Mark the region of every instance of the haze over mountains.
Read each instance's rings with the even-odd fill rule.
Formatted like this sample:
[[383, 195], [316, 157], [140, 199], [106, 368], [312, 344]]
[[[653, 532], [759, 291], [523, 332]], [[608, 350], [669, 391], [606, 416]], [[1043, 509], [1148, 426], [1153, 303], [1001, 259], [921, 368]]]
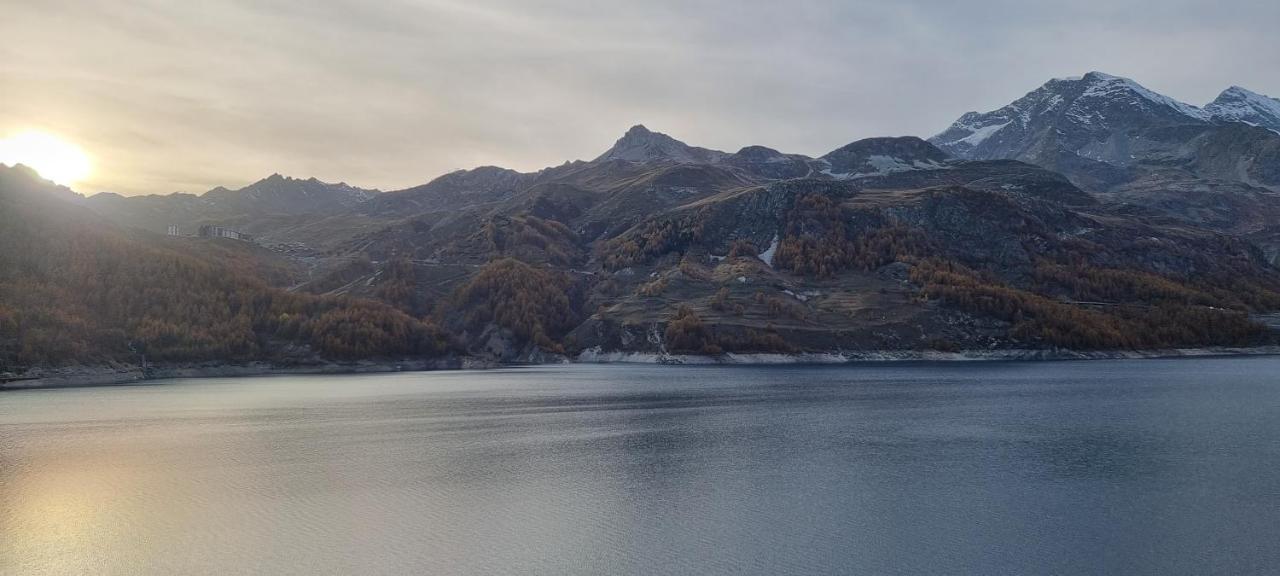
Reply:
[[[23, 211], [79, 211], [106, 219], [113, 232], [168, 251], [202, 254], [232, 241], [138, 235], [131, 228], [162, 234], [171, 223], [191, 232], [204, 223], [243, 229], [274, 250], [226, 248], [210, 266], [234, 257], [236, 273], [284, 292], [387, 305], [449, 341], [413, 349], [438, 354], [515, 360], [740, 353], [815, 353], [851, 355], [921, 350], [1098, 350], [1257, 345], [1275, 341], [1275, 334], [1249, 318], [1280, 310], [1280, 102], [1234, 86], [1202, 109], [1155, 93], [1130, 80], [1095, 72], [1052, 81], [996, 111], [966, 114], [933, 138], [897, 137], [858, 140], [815, 159], [752, 145], [733, 153], [700, 148], [636, 125], [599, 157], [525, 174], [493, 166], [454, 172], [417, 187], [387, 193], [276, 175], [239, 190], [214, 189], [205, 194], [132, 197], [105, 194], [21, 203]], [[230, 359], [273, 359], [283, 351], [276, 327], [248, 322], [254, 351]], [[22, 323], [50, 322], [9, 309], [11, 350], [22, 350]], [[172, 361], [223, 360], [217, 349], [187, 345]], [[78, 362], [128, 361], [126, 354], [85, 346]], [[333, 358], [332, 348], [293, 343], [289, 358]], [[26, 358], [10, 351], [10, 366], [70, 361]], [[341, 358], [398, 356], [369, 349]], [[122, 318], [116, 330], [138, 331]]]

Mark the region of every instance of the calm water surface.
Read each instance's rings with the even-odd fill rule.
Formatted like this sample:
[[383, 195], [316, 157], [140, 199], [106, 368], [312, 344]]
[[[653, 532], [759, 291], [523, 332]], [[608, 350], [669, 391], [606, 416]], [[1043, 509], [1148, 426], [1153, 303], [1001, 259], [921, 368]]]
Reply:
[[476, 372], [190, 380], [143, 386], [1, 392], [0, 397], [0, 574], [1274, 574], [1280, 572], [1280, 358], [1127, 361], [782, 367], [571, 366]]

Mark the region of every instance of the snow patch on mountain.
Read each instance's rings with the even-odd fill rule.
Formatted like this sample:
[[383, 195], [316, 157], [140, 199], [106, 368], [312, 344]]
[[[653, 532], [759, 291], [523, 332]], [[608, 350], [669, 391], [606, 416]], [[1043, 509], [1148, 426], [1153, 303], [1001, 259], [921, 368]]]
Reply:
[[971, 134], [957, 141], [976, 147], [1000, 130], [1012, 123], [1010, 121], [998, 124], [993, 124], [979, 128], [973, 130]]
[[769, 247], [763, 252], [759, 254], [760, 259], [772, 268], [776, 251], [779, 245], [779, 237], [776, 233], [772, 239]]

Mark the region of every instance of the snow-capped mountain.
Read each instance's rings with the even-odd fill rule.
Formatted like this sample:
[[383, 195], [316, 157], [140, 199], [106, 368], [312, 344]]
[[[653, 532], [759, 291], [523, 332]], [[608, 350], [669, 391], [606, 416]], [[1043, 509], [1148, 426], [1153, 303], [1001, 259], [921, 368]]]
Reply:
[[680, 163], [711, 163], [728, 156], [725, 152], [690, 146], [665, 134], [650, 131], [642, 125], [636, 125], [631, 128], [607, 151], [595, 161], [620, 160], [636, 162], [670, 161]]
[[1011, 159], [1033, 163], [1067, 175], [1079, 186], [1095, 192], [1108, 190], [1139, 178], [1153, 171], [1162, 171], [1167, 177], [1236, 180], [1253, 186], [1280, 187], [1276, 159], [1280, 135], [1253, 126], [1266, 126], [1280, 102], [1239, 89], [1228, 90], [1213, 104], [1203, 109], [1151, 91], [1134, 81], [1093, 71], [1082, 77], [1053, 80], [1001, 109], [985, 113], [969, 112], [929, 141], [954, 156], [970, 160]]
[[1014, 158], [1035, 161], [1061, 148], [1092, 158], [1123, 164], [1125, 160], [1125, 146], [1110, 139], [1114, 132], [1165, 126], [1209, 124], [1212, 115], [1207, 111], [1154, 92], [1132, 80], [1097, 72], [1091, 72], [1081, 77], [1055, 79], [1003, 108], [988, 113], [968, 112], [946, 130], [929, 140], [951, 155], [968, 159]]
[[1238, 86], [1232, 86], [1223, 92], [1212, 102], [1205, 107], [1206, 111], [1212, 114], [1214, 118], [1226, 121], [1242, 122], [1256, 126], [1262, 126], [1280, 134], [1280, 100], [1256, 93]]

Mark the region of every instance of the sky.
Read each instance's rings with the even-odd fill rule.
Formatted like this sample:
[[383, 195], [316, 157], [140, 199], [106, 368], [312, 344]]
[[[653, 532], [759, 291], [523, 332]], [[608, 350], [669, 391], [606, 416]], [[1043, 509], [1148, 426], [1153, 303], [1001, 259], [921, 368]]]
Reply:
[[167, 0], [0, 0], [0, 137], [29, 130], [51, 134], [81, 147], [92, 161], [92, 172], [73, 188], [82, 193], [198, 193], [220, 185], [237, 188], [273, 173], [393, 190], [416, 185], [453, 170], [491, 164], [527, 171], [597, 156], [637, 122], [695, 145], [733, 151], [752, 143], [815, 156], [865, 136], [935, 135], [966, 111], [997, 109], [1050, 79], [1098, 70], [1127, 77], [1181, 100], [1202, 106], [1231, 84], [1280, 97], [1280, 3], [1273, 0], [880, 1], [526, 0], [266, 0], [178, 2]]

